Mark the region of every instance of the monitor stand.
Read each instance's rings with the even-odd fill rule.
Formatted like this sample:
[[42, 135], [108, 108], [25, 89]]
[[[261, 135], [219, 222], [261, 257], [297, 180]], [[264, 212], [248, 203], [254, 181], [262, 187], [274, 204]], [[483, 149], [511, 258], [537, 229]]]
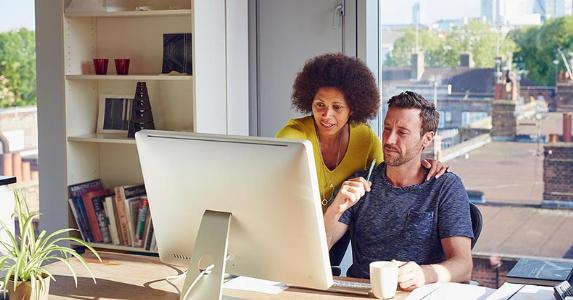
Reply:
[[222, 296], [223, 277], [226, 265], [226, 259], [228, 244], [228, 238], [230, 226], [231, 213], [225, 212], [206, 210], [202, 218], [190, 261], [183, 287], [181, 291], [180, 300], [211, 300], [230, 299]]

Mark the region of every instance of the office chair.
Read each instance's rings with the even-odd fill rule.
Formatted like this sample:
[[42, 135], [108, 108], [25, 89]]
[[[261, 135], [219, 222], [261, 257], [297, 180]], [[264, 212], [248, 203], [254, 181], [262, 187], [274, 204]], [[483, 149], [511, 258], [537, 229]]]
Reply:
[[470, 214], [472, 225], [472, 229], [474, 237], [471, 242], [471, 248], [473, 249], [480, 235], [482, 229], [483, 219], [482, 215], [478, 207], [474, 204], [470, 202], [469, 204], [470, 210]]

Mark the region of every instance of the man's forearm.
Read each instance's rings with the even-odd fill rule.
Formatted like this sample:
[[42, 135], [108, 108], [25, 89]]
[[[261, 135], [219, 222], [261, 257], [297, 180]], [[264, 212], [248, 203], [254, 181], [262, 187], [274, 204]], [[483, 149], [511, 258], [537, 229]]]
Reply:
[[466, 282], [471, 279], [471, 275], [473, 264], [471, 257], [469, 258], [461, 256], [453, 257], [439, 264], [425, 265], [422, 266], [423, 271], [426, 279], [426, 283], [443, 282]]

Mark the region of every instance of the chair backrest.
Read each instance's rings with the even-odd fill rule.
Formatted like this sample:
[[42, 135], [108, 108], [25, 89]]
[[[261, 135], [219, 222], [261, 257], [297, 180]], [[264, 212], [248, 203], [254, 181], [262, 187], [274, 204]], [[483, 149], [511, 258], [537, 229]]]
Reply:
[[470, 209], [470, 213], [472, 224], [472, 228], [474, 236], [474, 237], [471, 242], [471, 248], [473, 249], [480, 235], [482, 228], [483, 219], [482, 215], [480, 211], [476, 205], [472, 203], [469, 203]]

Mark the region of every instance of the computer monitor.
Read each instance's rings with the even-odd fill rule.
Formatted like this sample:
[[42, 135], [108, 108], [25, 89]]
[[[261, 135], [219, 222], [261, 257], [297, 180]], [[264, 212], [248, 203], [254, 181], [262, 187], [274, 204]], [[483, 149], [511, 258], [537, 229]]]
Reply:
[[167, 131], [143, 130], [136, 134], [136, 142], [148, 198], [160, 259], [166, 263], [190, 266], [183, 293], [189, 286], [193, 286], [192, 296], [199, 292], [197, 299], [208, 299], [200, 292], [218, 288], [221, 294], [222, 278], [196, 280], [190, 277], [216, 277], [220, 275], [201, 276], [200, 270], [210, 265], [213, 273], [228, 273], [282, 282], [289, 285], [317, 289], [328, 289], [332, 284], [332, 278], [311, 142], [270, 138], [211, 135]]

